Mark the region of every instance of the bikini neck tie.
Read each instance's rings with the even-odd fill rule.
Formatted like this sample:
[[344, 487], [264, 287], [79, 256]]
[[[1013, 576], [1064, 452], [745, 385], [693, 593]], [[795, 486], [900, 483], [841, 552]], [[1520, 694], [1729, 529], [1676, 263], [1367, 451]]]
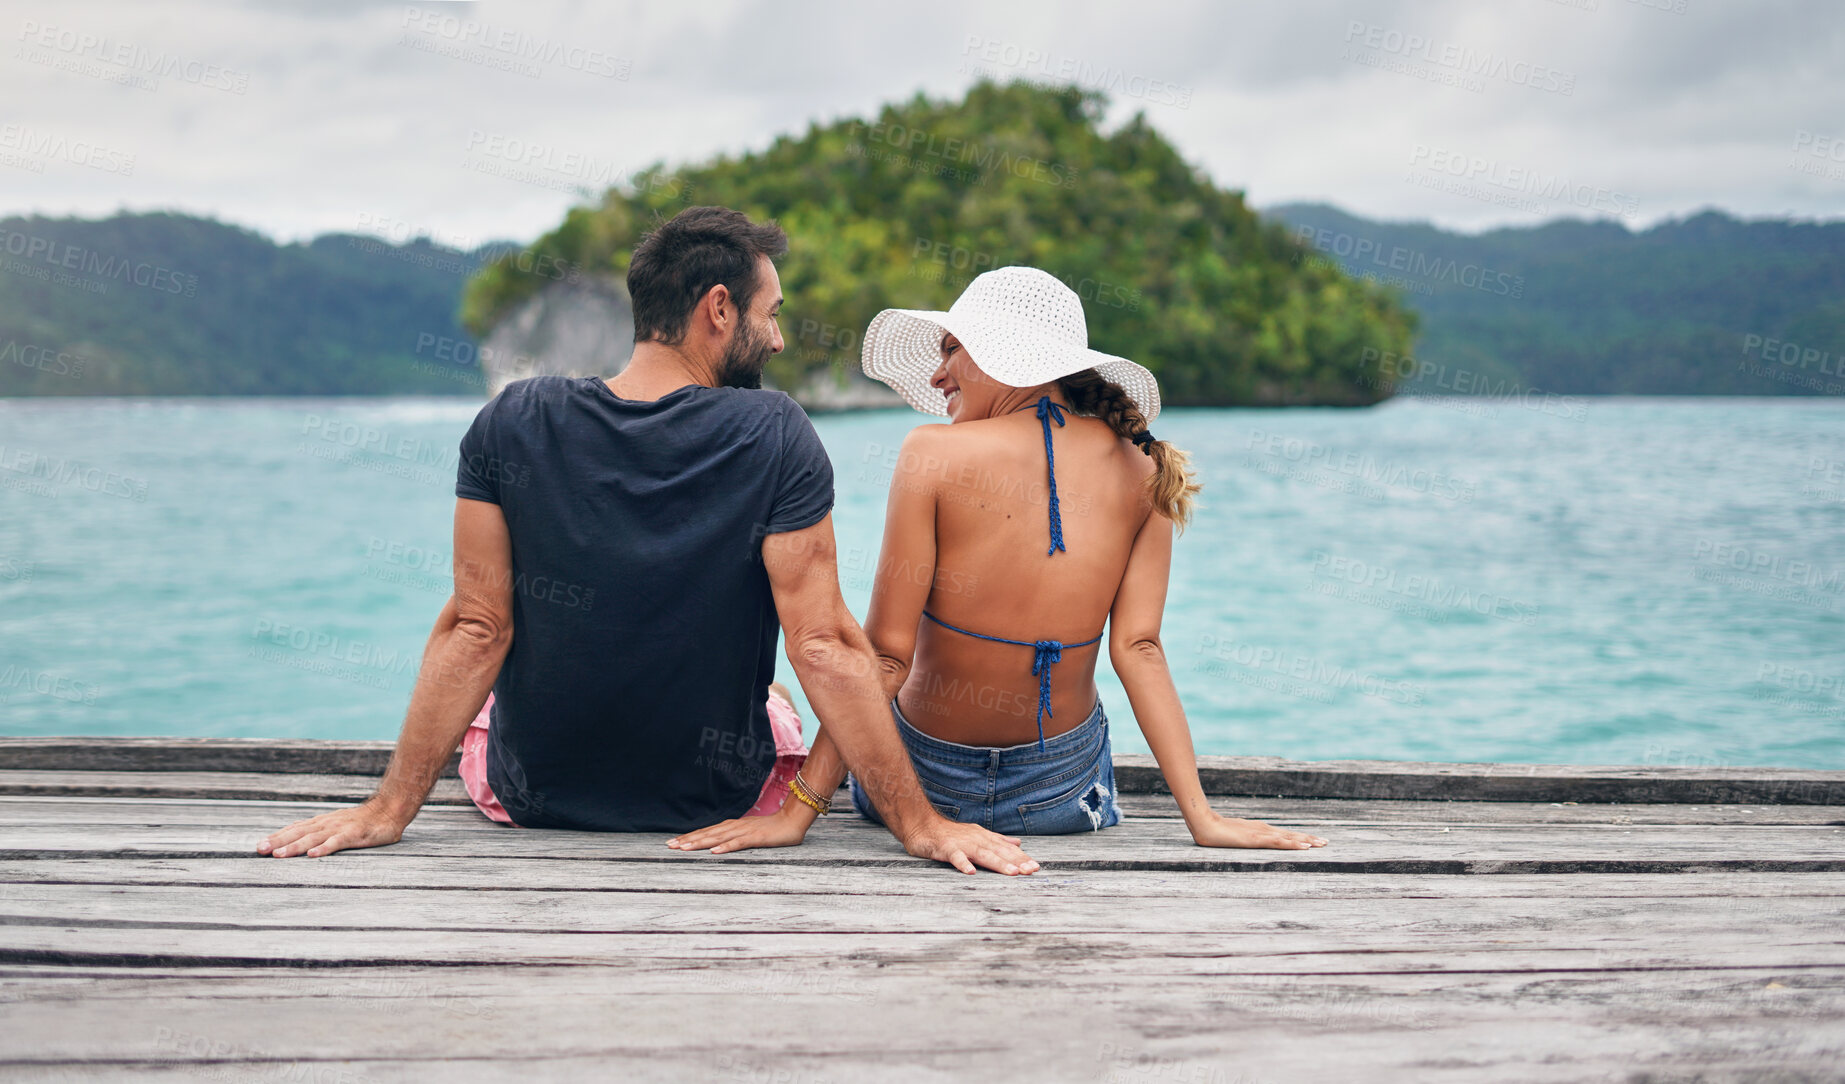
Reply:
[[[1060, 428], [1065, 424], [1064, 408], [1044, 395], [1037, 402], [1036, 414], [1042, 425], [1047, 462], [1050, 547], [1047, 551], [1047, 557], [1061, 550], [1067, 552], [1062, 535], [1059, 499], [1055, 479], [1051, 421], [1053, 417]], [[1048, 699], [1048, 676], [1047, 672], [1043, 696]], [[1040, 658], [1044, 650], [1042, 641], [1039, 646]], [[1034, 674], [1038, 669], [1034, 663]]]

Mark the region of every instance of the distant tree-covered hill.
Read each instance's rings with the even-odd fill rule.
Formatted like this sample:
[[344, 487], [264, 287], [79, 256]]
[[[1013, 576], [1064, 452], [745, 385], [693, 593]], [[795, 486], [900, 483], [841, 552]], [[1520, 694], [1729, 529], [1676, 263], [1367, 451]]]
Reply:
[[483, 262], [513, 247], [501, 244], [464, 254], [418, 240], [399, 245], [357, 235], [325, 235], [306, 243], [281, 245], [258, 233], [207, 219], [162, 213], [118, 215], [104, 220], [29, 217], [0, 220], [0, 395], [128, 395], [474, 393], [483, 387], [456, 312], [461, 286]]
[[1845, 394], [1845, 223], [1747, 221], [1710, 211], [1636, 232], [1610, 221], [1565, 220], [1468, 236], [1425, 224], [1369, 221], [1320, 203], [1276, 206], [1263, 213], [1287, 226], [1307, 262], [1328, 262], [1395, 287], [1423, 319], [1412, 365], [1379, 358], [1388, 373], [1427, 372], [1420, 379], [1403, 381], [1402, 390], [1491, 392], [1512, 386], [1563, 394]]
[[[1331, 263], [1302, 261], [1287, 230], [1257, 218], [1238, 192], [1218, 188], [1139, 115], [1110, 132], [1101, 127], [1105, 98], [1079, 89], [979, 83], [959, 102], [916, 97], [870, 117], [841, 120], [780, 137], [765, 150], [669, 170], [661, 165], [591, 207], [576, 209], [527, 253], [615, 276], [624, 276], [632, 247], [655, 222], [691, 204], [719, 204], [782, 222], [792, 246], [781, 267], [789, 349], [770, 363], [769, 376], [782, 388], [808, 384], [816, 371], [857, 369], [858, 335], [884, 307], [946, 309], [978, 272], [1014, 263], [1039, 267], [1063, 279], [1083, 298], [1093, 347], [1141, 361], [1159, 375], [1165, 400], [1181, 404], [1370, 403], [1389, 393], [1359, 370], [1365, 347], [1407, 350], [1416, 320], [1388, 290], [1351, 278]], [[511, 260], [487, 268], [470, 285], [463, 310], [470, 330], [483, 334], [543, 284], [510, 270]]]

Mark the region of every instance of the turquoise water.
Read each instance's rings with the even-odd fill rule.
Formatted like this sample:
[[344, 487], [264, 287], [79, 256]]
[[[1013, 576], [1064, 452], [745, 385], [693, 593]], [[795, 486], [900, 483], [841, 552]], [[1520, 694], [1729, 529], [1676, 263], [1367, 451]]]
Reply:
[[[1194, 452], [1207, 487], [1199, 519], [1178, 545], [1164, 637], [1200, 751], [1320, 759], [1347, 757], [1571, 763], [1845, 765], [1845, 402], [1804, 400], [1610, 400], [1530, 402], [1418, 399], [1362, 411], [1173, 410], [1155, 428]], [[478, 405], [456, 399], [171, 401], [0, 400], [0, 733], [139, 734], [392, 738], [430, 625], [445, 598], [456, 442]], [[884, 455], [920, 417], [892, 412], [818, 419], [838, 473], [842, 582], [855, 613], [864, 614], [883, 508]], [[1102, 675], [1119, 751], [1145, 751], [1118, 683]]]

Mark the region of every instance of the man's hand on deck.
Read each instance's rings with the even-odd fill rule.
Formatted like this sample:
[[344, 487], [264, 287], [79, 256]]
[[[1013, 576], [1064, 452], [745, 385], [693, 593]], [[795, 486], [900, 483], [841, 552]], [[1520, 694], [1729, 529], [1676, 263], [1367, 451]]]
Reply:
[[975, 874], [977, 866], [1008, 875], [1032, 874], [1039, 869], [1039, 864], [1023, 851], [1018, 838], [997, 834], [981, 826], [955, 822], [937, 816], [932, 823], [924, 825], [902, 841], [906, 851], [913, 856], [947, 863], [966, 874]]
[[297, 822], [271, 835], [257, 845], [258, 853], [278, 857], [308, 856], [321, 857], [341, 850], [382, 846], [399, 842], [407, 822], [369, 801], [356, 807], [335, 811]]

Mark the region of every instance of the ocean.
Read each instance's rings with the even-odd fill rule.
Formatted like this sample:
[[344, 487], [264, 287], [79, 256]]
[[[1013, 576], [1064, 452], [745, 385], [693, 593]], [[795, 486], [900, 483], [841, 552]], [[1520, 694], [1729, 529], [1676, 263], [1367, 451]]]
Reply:
[[[1163, 639], [1200, 753], [1292, 757], [1845, 769], [1845, 402], [1809, 399], [1400, 399], [1372, 409], [1172, 409], [1153, 428], [1192, 452], [1205, 486], [1198, 518], [1177, 544]], [[0, 733], [11, 735], [154, 735], [394, 738], [429, 628], [447, 595], [455, 444], [480, 404], [456, 398], [0, 401]], [[842, 587], [855, 614], [866, 612], [892, 451], [920, 415], [890, 411], [816, 418], [836, 468]], [[1118, 682], [1099, 674], [1119, 753], [1146, 751]]]

